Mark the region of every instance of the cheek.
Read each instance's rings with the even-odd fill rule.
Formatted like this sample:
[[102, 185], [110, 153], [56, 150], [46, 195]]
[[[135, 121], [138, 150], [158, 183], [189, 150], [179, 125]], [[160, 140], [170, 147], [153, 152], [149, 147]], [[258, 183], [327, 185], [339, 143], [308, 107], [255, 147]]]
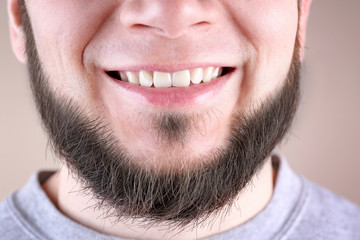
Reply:
[[234, 18], [238, 28], [242, 31], [257, 48], [259, 48], [277, 43], [276, 45], [280, 47], [279, 43], [289, 42], [296, 34], [298, 19], [298, 9], [296, 1], [282, 0], [276, 0], [272, 1], [243, 1], [237, 5], [237, 9], [234, 13]]
[[75, 89], [80, 94], [90, 90], [91, 84], [84, 84], [84, 77], [86, 73], [83, 62], [83, 54], [86, 47], [113, 9], [113, 1], [106, 0], [102, 1], [88, 0], [63, 0], [59, 1], [51, 0], [45, 1], [38, 1], [28, 4], [28, 11], [31, 21], [38, 53], [44, 70], [50, 81], [52, 81], [53, 91], [60, 88]]
[[287, 74], [292, 59], [297, 31], [298, 17], [297, 1], [281, 0], [275, 0], [273, 1], [241, 1], [233, 15], [238, 28], [246, 37], [253, 47], [252, 57], [246, 67], [246, 76], [244, 82], [244, 91], [254, 99], [264, 98], [267, 95], [282, 85]]

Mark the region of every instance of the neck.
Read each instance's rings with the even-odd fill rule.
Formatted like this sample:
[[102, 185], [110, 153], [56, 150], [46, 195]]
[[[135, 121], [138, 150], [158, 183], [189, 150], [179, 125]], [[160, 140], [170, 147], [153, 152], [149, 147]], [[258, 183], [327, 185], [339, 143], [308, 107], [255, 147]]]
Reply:
[[127, 219], [124, 221], [117, 222], [110, 217], [104, 219], [104, 213], [101, 209], [95, 208], [96, 204], [95, 200], [91, 195], [85, 194], [82, 190], [78, 182], [64, 165], [59, 172], [55, 174], [43, 184], [43, 188], [48, 195], [50, 199], [63, 214], [82, 225], [102, 233], [119, 237], [130, 239], [137, 239], [141, 238], [148, 239], [198, 239], [209, 237], [242, 225], [263, 210], [271, 198], [273, 191], [274, 176], [270, 157], [266, 162], [263, 167], [253, 178], [251, 183], [240, 193], [235, 201], [230, 208], [226, 208], [200, 224], [194, 224], [181, 230], [169, 227], [164, 224], [154, 224], [149, 227], [148, 225], [144, 226], [143, 221]]

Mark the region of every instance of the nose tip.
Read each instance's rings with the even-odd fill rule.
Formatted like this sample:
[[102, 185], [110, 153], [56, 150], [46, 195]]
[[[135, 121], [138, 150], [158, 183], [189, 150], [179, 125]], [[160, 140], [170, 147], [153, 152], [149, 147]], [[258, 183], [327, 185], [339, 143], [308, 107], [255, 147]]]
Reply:
[[176, 38], [182, 35], [186, 32], [193, 29], [210, 24], [213, 22], [211, 11], [209, 11], [209, 7], [205, 7], [204, 1], [192, 0], [137, 0], [133, 1], [125, 1], [121, 9], [120, 20], [122, 25], [129, 29], [137, 31], [149, 31], [154, 34], [169, 38]]

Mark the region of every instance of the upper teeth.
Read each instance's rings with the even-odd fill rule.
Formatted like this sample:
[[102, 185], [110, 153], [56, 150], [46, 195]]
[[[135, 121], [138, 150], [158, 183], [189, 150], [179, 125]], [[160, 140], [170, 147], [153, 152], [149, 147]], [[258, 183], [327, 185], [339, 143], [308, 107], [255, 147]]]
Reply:
[[120, 77], [122, 81], [127, 81], [133, 84], [149, 87], [153, 86], [157, 88], [164, 87], [184, 87], [188, 86], [192, 83], [194, 84], [198, 84], [202, 82], [208, 82], [219, 77], [223, 69], [219, 67], [209, 67], [204, 69], [202, 68], [197, 68], [190, 70], [184, 70], [172, 73], [156, 71], [152, 72], [141, 70], [138, 72], [124, 71], [126, 72], [118, 72]]

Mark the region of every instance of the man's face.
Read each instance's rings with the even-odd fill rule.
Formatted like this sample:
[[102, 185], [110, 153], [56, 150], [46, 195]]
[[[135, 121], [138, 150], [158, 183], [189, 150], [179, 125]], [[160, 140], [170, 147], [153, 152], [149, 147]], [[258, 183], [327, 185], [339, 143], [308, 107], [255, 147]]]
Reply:
[[[232, 181], [241, 183], [229, 195], [211, 194], [221, 202], [192, 218], [207, 214], [234, 197], [246, 185], [261, 166], [271, 150], [281, 138], [289, 123], [296, 105], [297, 89], [296, 71], [290, 71], [291, 66], [297, 69], [298, 49], [294, 49], [296, 44], [298, 20], [298, 4], [296, 0], [256, 1], [109, 1], [82, 0], [40, 1], [30, 0], [26, 2], [32, 28], [34, 45], [28, 45], [28, 52], [34, 52], [28, 56], [34, 90], [45, 124], [53, 138], [63, 138], [55, 141], [57, 150], [86, 182], [94, 181], [90, 172], [102, 167], [91, 170], [85, 166], [93, 164], [105, 165], [112, 162], [108, 169], [129, 167], [128, 172], [141, 171], [150, 179], [146, 186], [155, 186], [161, 179], [169, 185], [162, 186], [162, 200], [172, 202], [172, 197], [164, 186], [176, 189], [174, 182], [178, 181], [183, 195], [192, 187], [200, 187], [205, 192], [215, 186], [186, 185], [180, 176], [193, 174], [204, 180], [207, 174], [214, 179], [217, 173], [223, 171], [218, 180], [222, 182], [233, 166], [240, 166]], [[152, 199], [152, 208], [146, 212], [128, 212], [137, 215], [152, 213], [149, 217], [175, 220], [176, 214], [166, 217], [155, 208], [158, 203]], [[78, 156], [81, 151], [80, 142], [87, 146], [86, 150], [99, 149], [93, 163], [90, 156]], [[191, 79], [190, 84], [188, 77], [196, 75], [196, 71], [203, 73], [202, 77]], [[147, 81], [140, 76], [150, 75], [151, 86], [145, 86]], [[91, 186], [99, 198], [103, 189]], [[234, 187], [232, 183], [226, 187], [219, 185], [217, 190]], [[140, 84], [133, 83], [133, 77], [142, 79]], [[219, 74], [212, 72], [211, 67], [221, 69]], [[283, 119], [270, 124], [271, 117]], [[182, 85], [182, 87], [169, 87], [169, 84]], [[109, 179], [115, 179], [110, 169]], [[151, 179], [155, 172], [159, 178]], [[117, 165], [120, 158], [124, 165]], [[143, 204], [149, 196], [143, 196]], [[200, 169], [195, 174], [192, 169]], [[197, 84], [196, 79], [204, 80]]]

